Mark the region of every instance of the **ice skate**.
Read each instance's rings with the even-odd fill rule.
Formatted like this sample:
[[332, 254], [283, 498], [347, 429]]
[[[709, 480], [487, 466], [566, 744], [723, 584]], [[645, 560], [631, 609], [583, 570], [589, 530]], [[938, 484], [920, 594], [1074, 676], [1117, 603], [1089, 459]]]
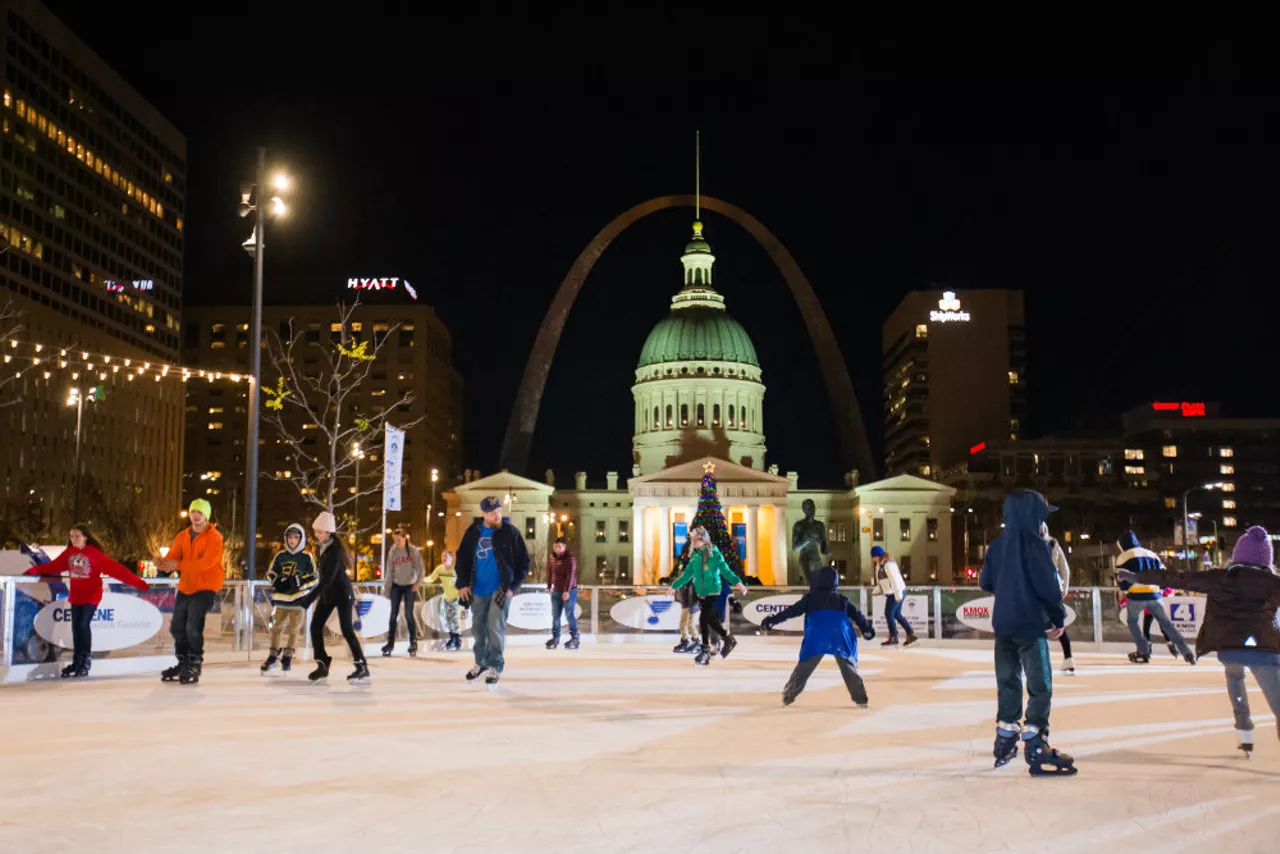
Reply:
[[798, 697], [800, 692], [790, 681], [784, 688], [782, 696], [782, 702], [784, 706], [789, 706], [793, 704]]
[[689, 642], [689, 644], [685, 651], [688, 654], [696, 655], [702, 652], [701, 642], [694, 640]]
[[416, 657], [418, 649], [418, 645], [416, 640], [410, 642], [407, 652], [410, 657]]
[[76, 654], [71, 662], [61, 670], [61, 678], [70, 678], [76, 676], [79, 666], [80, 655]]
[[310, 681], [315, 682], [326, 679], [329, 674], [330, 666], [332, 658], [325, 656], [316, 658], [316, 668], [307, 676]]
[[381, 648], [381, 653], [383, 657], [391, 657], [392, 653], [394, 649], [394, 642], [389, 642]]
[[1017, 756], [1019, 739], [1017, 730], [998, 729], [993, 749], [994, 761], [994, 768], [1003, 767]]
[[548, 650], [553, 650], [559, 647], [559, 640], [556, 636], [547, 641], [544, 646]]
[[202, 672], [202, 656], [189, 656], [179, 677], [180, 684], [194, 684], [198, 683]]
[[347, 678], [348, 684], [367, 684], [371, 679], [370, 672], [366, 661], [362, 659], [355, 662], [355, 669]]
[[1128, 659], [1131, 663], [1140, 664], [1146, 664], [1150, 662], [1150, 655], [1144, 654], [1135, 651], [1128, 654]]
[[704, 647], [695, 657], [695, 664], [699, 666], [706, 666], [710, 663], [712, 652]]
[[1180, 657], [1176, 647], [1172, 642], [1166, 644], [1169, 654], [1176, 659]]
[[1194, 654], [1189, 652], [1183, 658], [1188, 664], [1193, 666], [1197, 664], [1197, 660]]
[[730, 635], [724, 641], [720, 651], [721, 658], [727, 658], [735, 647], [737, 646], [738, 642], [734, 636]]
[[574, 650], [578, 649], [580, 645], [578, 636], [573, 636], [565, 645], [565, 650]]
[[908, 634], [906, 639], [903, 645], [904, 647], [912, 645], [918, 641], [918, 637], [913, 634]]
[[449, 639], [445, 647], [446, 650], [452, 651], [461, 650], [461, 639], [459, 635], [455, 633], [450, 633]]
[[90, 654], [86, 654], [80, 657], [80, 658], [73, 676], [79, 678], [87, 677], [90, 671], [92, 659]]
[[896, 635], [888, 638], [880, 644], [883, 647], [896, 646], [900, 643]]
[[1074, 663], [1072, 658], [1067, 658], [1063, 660], [1062, 673], [1066, 675], [1075, 675], [1075, 670]]
[[492, 687], [496, 686], [499, 682], [500, 678], [499, 672], [496, 669], [490, 668], [485, 671], [485, 676], [484, 681], [487, 686]]
[[274, 668], [278, 660], [280, 650], [276, 648], [272, 648], [267, 659], [263, 663], [260, 668], [261, 675], [265, 675]]
[[1024, 757], [1029, 767], [1029, 773], [1033, 776], [1068, 776], [1076, 774], [1078, 770], [1074, 765], [1074, 759], [1070, 756], [1050, 747], [1043, 734], [1037, 733], [1028, 738], [1023, 735]]
[[681, 639], [679, 643], [673, 647], [672, 652], [678, 654], [682, 654], [687, 652], [691, 643], [685, 639]]
[[162, 682], [175, 682], [179, 680], [182, 668], [182, 659], [179, 657], [179, 662], [175, 665], [162, 671], [160, 675]]
[[1249, 730], [1236, 730], [1238, 744], [1237, 749], [1241, 751], [1246, 760], [1251, 759], [1254, 746], [1253, 735], [1253, 731]]
[[294, 653], [293, 649], [286, 648], [281, 659], [281, 666], [282, 672], [290, 672]]
[[485, 668], [484, 668], [477, 664], [470, 669], [465, 675], [465, 679], [469, 682], [473, 682], [478, 678], [485, 673]]

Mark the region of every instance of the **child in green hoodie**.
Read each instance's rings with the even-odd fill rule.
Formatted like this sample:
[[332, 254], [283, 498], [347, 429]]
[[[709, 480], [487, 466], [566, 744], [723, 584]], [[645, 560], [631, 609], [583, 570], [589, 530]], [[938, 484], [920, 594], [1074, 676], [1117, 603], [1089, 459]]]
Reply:
[[698, 666], [707, 666], [711, 657], [710, 633], [713, 632], [722, 639], [721, 657], [726, 659], [738, 642], [726, 630], [721, 622], [716, 604], [725, 581], [734, 584], [740, 595], [745, 596], [747, 591], [745, 584], [732, 570], [718, 548], [711, 543], [709, 534], [704, 527], [698, 526], [689, 531], [691, 554], [683, 573], [671, 583], [672, 591], [691, 583], [699, 599], [701, 611], [700, 625], [702, 649], [694, 660]]

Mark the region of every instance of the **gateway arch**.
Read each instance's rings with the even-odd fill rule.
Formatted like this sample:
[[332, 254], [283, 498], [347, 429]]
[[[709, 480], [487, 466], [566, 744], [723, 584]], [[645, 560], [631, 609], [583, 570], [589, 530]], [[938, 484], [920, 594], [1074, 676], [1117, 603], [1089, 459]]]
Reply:
[[[701, 206], [728, 217], [749, 232], [760, 243], [780, 270], [800, 311], [814, 347], [834, 418], [844, 471], [857, 468], [863, 481], [874, 478], [877, 468], [872, 457], [861, 412], [854, 393], [852, 382], [832, 329], [811, 286], [795, 260], [778, 239], [754, 217], [732, 204], [704, 195], [699, 198]], [[632, 207], [612, 220], [582, 251], [561, 284], [545, 316], [528, 359], [501, 450], [500, 466], [520, 474], [526, 471], [543, 392], [558, 343], [571, 308], [594, 265], [614, 239], [637, 220], [666, 208], [695, 206], [694, 195], [660, 196]]]

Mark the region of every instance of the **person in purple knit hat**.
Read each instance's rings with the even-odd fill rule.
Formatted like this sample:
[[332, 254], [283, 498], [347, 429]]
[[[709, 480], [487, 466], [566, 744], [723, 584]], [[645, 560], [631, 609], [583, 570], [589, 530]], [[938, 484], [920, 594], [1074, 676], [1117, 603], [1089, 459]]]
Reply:
[[1196, 641], [1198, 656], [1214, 650], [1225, 668], [1228, 693], [1233, 707], [1238, 747], [1249, 758], [1254, 747], [1253, 729], [1244, 671], [1251, 671], [1277, 720], [1277, 730], [1280, 735], [1280, 627], [1277, 613], [1280, 608], [1280, 577], [1275, 571], [1273, 546], [1268, 532], [1258, 525], [1248, 529], [1236, 542], [1230, 565], [1225, 569], [1185, 573], [1163, 571], [1121, 572], [1116, 576], [1127, 581], [1182, 589], [1205, 594], [1208, 598], [1205, 617]]

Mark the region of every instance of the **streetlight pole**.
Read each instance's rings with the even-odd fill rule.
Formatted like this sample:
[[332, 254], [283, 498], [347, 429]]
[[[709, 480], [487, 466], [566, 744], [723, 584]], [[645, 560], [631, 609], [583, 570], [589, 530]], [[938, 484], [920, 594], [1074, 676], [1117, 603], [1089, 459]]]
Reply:
[[360, 499], [360, 464], [365, 455], [361, 449], [359, 442], [352, 442], [351, 454], [355, 459], [355, 503], [353, 517], [355, 559], [358, 573], [360, 556], [359, 549], [360, 525], [359, 520], [360, 513], [359, 509]]
[[256, 578], [257, 493], [259, 453], [259, 401], [261, 374], [261, 336], [266, 208], [263, 197], [266, 191], [265, 176], [266, 148], [258, 147], [255, 179], [254, 274], [250, 334], [250, 371], [247, 398], [247, 433], [245, 453], [245, 521], [244, 552], [246, 564], [246, 575], [251, 585]]
[[1192, 557], [1188, 554], [1190, 545], [1189, 530], [1188, 496], [1194, 492], [1218, 489], [1225, 485], [1221, 482], [1216, 482], [1197, 485], [1185, 490], [1182, 498], [1183, 520], [1183, 542], [1184, 568], [1190, 570], [1192, 566]]
[[73, 486], [73, 519], [72, 524], [80, 524], [81, 447], [83, 403], [84, 397], [80, 393], [78, 388], [72, 388], [68, 403], [73, 403], [76, 407], [76, 417]]

